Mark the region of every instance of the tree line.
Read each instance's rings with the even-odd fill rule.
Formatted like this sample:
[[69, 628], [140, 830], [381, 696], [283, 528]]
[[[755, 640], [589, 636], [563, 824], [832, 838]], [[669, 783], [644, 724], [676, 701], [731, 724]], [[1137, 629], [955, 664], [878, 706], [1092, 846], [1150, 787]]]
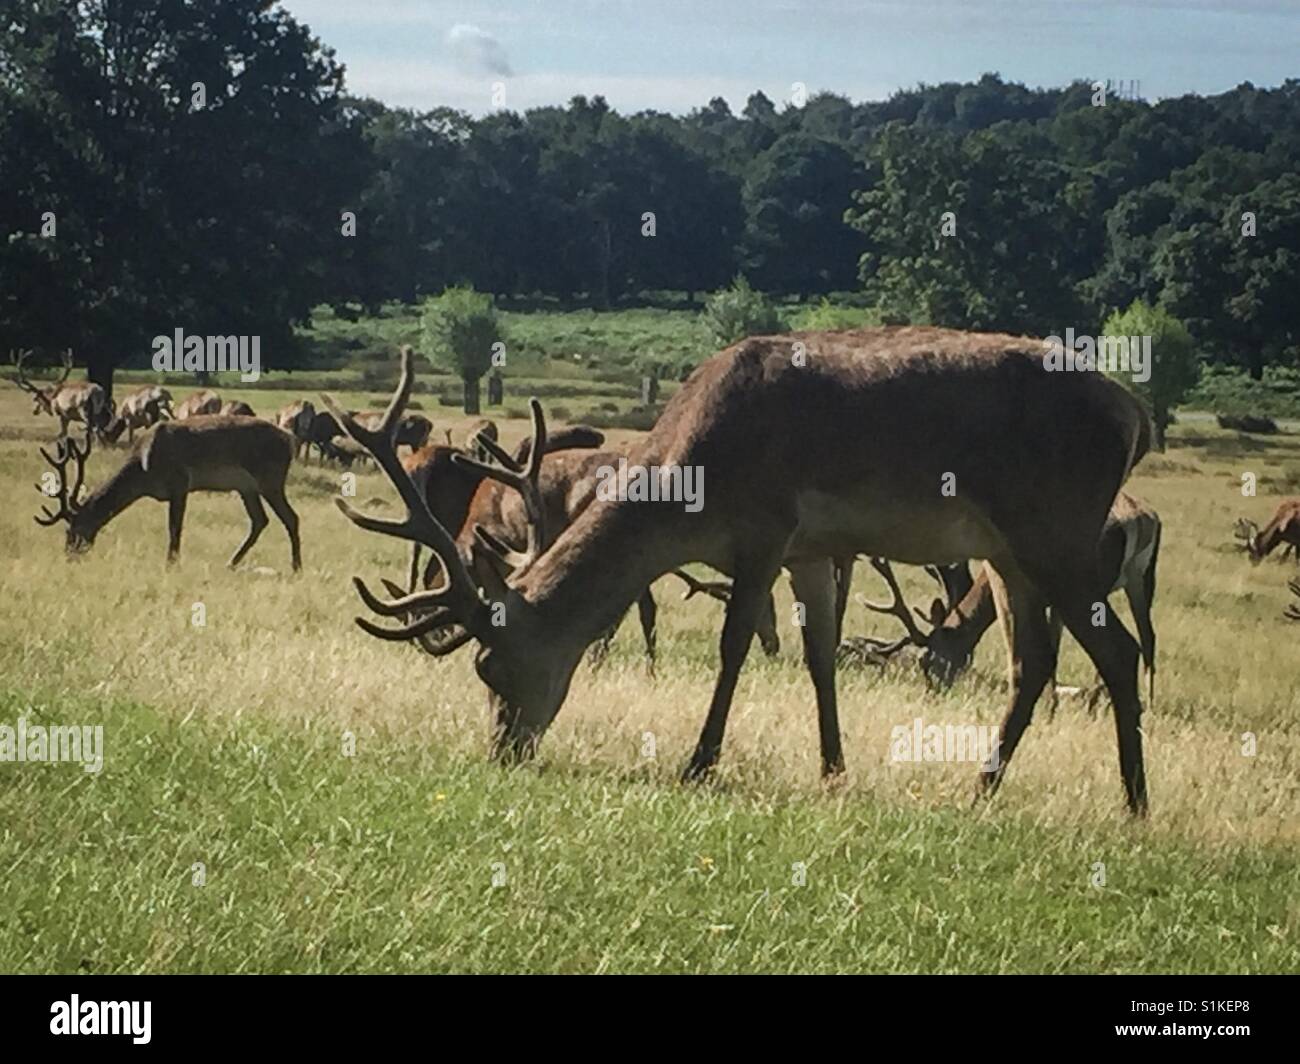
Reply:
[[1239, 364], [1258, 377], [1266, 364], [1296, 363], [1300, 348], [1300, 82], [1146, 103], [1101, 90], [1086, 77], [1066, 86], [1033, 90], [988, 73], [976, 82], [919, 86], [870, 103], [818, 92], [797, 106], [754, 93], [739, 114], [717, 98], [685, 115], [616, 113], [599, 95], [520, 113], [504, 109], [478, 118], [445, 107], [420, 112], [350, 95], [335, 54], [289, 14], [260, 0], [144, 0], [126, 5], [110, 0], [0, 0], [0, 324], [11, 347], [74, 348], [100, 383], [110, 384], [112, 367], [145, 354], [152, 337], [182, 325], [188, 333], [259, 334], [271, 364], [291, 367], [300, 356], [293, 332], [322, 303], [353, 316], [464, 285], [502, 296], [609, 307], [667, 290], [692, 298], [743, 275], [758, 291], [803, 297], [854, 291], [889, 319], [1046, 335], [1070, 326], [1095, 326], [1139, 298], [1182, 319], [1206, 359]]

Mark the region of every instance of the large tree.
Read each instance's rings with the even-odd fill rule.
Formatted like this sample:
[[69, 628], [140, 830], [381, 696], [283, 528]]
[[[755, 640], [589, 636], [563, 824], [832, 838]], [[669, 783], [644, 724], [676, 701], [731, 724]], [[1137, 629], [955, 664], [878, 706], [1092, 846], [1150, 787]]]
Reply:
[[0, 328], [25, 347], [72, 347], [93, 379], [111, 389], [113, 367], [148, 354], [152, 337], [181, 328], [188, 334], [259, 335], [265, 362], [279, 359], [289, 346], [292, 326], [322, 300], [347, 298], [349, 248], [343, 211], [357, 211], [366, 164], [360, 124], [342, 106], [342, 69], [306, 28], [266, 0], [0, 0], [0, 125], [5, 232], [0, 242]]

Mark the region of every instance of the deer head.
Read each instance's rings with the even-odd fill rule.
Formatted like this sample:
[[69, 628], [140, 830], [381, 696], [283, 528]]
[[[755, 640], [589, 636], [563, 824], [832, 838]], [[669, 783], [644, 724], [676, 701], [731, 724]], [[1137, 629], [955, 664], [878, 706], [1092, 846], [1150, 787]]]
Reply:
[[50, 385], [42, 386], [35, 385], [26, 375], [24, 366], [32, 351], [10, 351], [10, 360], [16, 371], [15, 383], [32, 397], [33, 405], [33, 414], [45, 413], [54, 416], [53, 401], [71, 372], [72, 364], [72, 352], [69, 348], [62, 358], [63, 372], [59, 380]]
[[431, 549], [441, 566], [443, 579], [439, 586], [386, 600], [375, 595], [358, 576], [353, 578], [355, 587], [368, 608], [381, 617], [409, 618], [401, 628], [387, 628], [357, 617], [359, 627], [378, 638], [402, 641], [434, 635], [425, 648], [441, 657], [472, 641], [478, 641], [475, 669], [489, 689], [497, 721], [496, 755], [512, 757], [527, 755], [559, 710], [586, 643], [546, 630], [536, 611], [517, 589], [517, 583], [546, 547], [544, 504], [538, 482], [545, 449], [546, 427], [540, 403], [532, 399], [533, 440], [527, 465], [519, 464], [481, 432], [476, 440], [495, 460], [495, 465], [458, 453], [452, 460], [519, 491], [528, 517], [527, 544], [522, 552], [511, 549], [481, 528], [474, 528], [476, 550], [484, 551], [507, 577], [495, 602], [476, 579], [451, 534], [432, 514], [423, 495], [402, 466], [396, 452], [396, 437], [413, 382], [413, 355], [409, 347], [403, 347], [401, 380], [378, 426], [366, 428], [328, 396], [321, 396], [343, 430], [374, 457], [396, 488], [407, 512], [404, 520], [387, 520], [360, 513], [340, 498], [335, 501], [345, 516], [360, 528], [422, 544]]
[[[46, 505], [41, 507], [42, 513], [34, 518], [39, 525], [50, 527], [62, 521], [67, 521], [66, 548], [69, 555], [77, 555], [85, 552], [92, 544], [98, 529], [86, 519], [81, 507], [80, 492], [84, 482], [85, 463], [91, 450], [91, 434], [88, 426], [84, 445], [80, 446], [70, 437], [61, 437], [57, 443], [55, 456], [50, 455], [42, 446], [40, 453], [55, 470], [57, 485], [54, 495], [58, 508], [53, 513]], [[68, 463], [75, 462], [74, 479], [70, 487], [68, 476]], [[49, 494], [37, 485], [42, 494]]]

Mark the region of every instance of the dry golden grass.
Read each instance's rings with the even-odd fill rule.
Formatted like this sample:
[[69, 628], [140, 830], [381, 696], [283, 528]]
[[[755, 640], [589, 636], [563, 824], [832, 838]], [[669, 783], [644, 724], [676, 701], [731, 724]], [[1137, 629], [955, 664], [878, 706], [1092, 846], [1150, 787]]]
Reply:
[[[403, 546], [356, 530], [334, 510], [339, 472], [311, 465], [294, 467], [288, 493], [301, 518], [306, 571], [290, 577], [286, 536], [274, 520], [239, 572], [224, 567], [246, 528], [242, 508], [233, 496], [191, 496], [180, 565], [164, 568], [166, 508], [142, 501], [105, 529], [89, 557], [65, 563], [60, 532], [39, 528], [30, 520], [40, 499], [31, 486], [43, 467], [34, 445], [53, 434], [12, 388], [0, 389], [0, 483], [8, 503], [0, 514], [6, 592], [0, 638], [9, 685], [48, 694], [85, 692], [140, 701], [180, 718], [247, 715], [392, 733], [470, 756], [486, 749], [486, 704], [467, 650], [443, 662], [365, 637], [350, 621], [359, 608], [348, 578], [405, 573]], [[1165, 530], [1155, 614], [1160, 643], [1156, 706], [1144, 719], [1153, 816], [1145, 832], [1214, 846], [1295, 845], [1300, 834], [1300, 626], [1281, 620], [1290, 565], [1251, 566], [1232, 548], [1231, 525], [1240, 514], [1266, 519], [1276, 499], [1242, 499], [1241, 472], [1283, 482], [1300, 461], [1300, 442], [1293, 436], [1240, 443], [1230, 434], [1200, 429], [1174, 435], [1168, 455], [1148, 458], [1130, 485], [1161, 512]], [[542, 749], [543, 761], [646, 778], [670, 788], [696, 737], [711, 690], [720, 607], [709, 601], [680, 602], [672, 579], [660, 582], [660, 675], [646, 677], [635, 622], [625, 624], [603, 672], [584, 666]], [[1003, 710], [1003, 649], [995, 631], [981, 644], [975, 670], [946, 695], [934, 695], [909, 671], [842, 671], [839, 685], [848, 772], [828, 804], [867, 795], [906, 808], [964, 807], [972, 793], [974, 766], [962, 764], [900, 766], [888, 762], [890, 729], [920, 716], [937, 723], [997, 722]], [[741, 680], [724, 750], [722, 785], [753, 794], [819, 792], [813, 694], [800, 662], [787, 585], [778, 588], [783, 651], [775, 662], [753, 654]], [[995, 803], [971, 816], [1022, 817], [1045, 827], [1115, 823], [1123, 817], [1113, 730], [1108, 713], [1093, 719], [1067, 701], [1051, 722], [1041, 706]], [[1068, 638], [1061, 682], [1091, 683], [1091, 669]], [[356, 499], [363, 503], [394, 498], [381, 476], [362, 473]], [[95, 453], [87, 480], [97, 483], [121, 461], [120, 450]], [[885, 624], [852, 607], [849, 632]], [[430, 409], [438, 436], [465, 423]], [[870, 571], [860, 572], [858, 591], [877, 596]], [[1257, 736], [1257, 755], [1242, 756], [1243, 732]], [[190, 624], [195, 602], [206, 608], [206, 627]], [[653, 734], [658, 757], [642, 757], [645, 733]], [[269, 411], [283, 399], [262, 393], [254, 402]], [[518, 420], [505, 427], [508, 442], [525, 431]], [[910, 587], [926, 592], [925, 577], [910, 574]]]

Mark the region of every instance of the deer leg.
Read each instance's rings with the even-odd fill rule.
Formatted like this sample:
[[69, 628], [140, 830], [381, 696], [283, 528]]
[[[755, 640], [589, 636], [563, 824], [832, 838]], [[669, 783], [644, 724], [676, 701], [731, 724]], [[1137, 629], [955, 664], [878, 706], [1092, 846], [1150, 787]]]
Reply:
[[261, 494], [285, 527], [291, 543], [292, 570], [298, 573], [301, 569], [301, 553], [298, 517], [287, 501], [282, 486], [262, 487]]
[[1125, 593], [1132, 611], [1138, 635], [1140, 654], [1145, 673], [1148, 707], [1154, 707], [1155, 650], [1156, 636], [1151, 617], [1151, 604], [1146, 595], [1146, 580], [1143, 586], [1132, 585], [1125, 588]]
[[638, 614], [646, 649], [647, 669], [650, 676], [654, 677], [656, 660], [656, 640], [657, 606], [651, 590], [648, 586], [637, 601]]
[[1057, 667], [1059, 663], [1059, 651], [1063, 625], [1058, 611], [1048, 608], [1047, 613], [1048, 632], [1051, 644], [1052, 658], [1052, 670], [1048, 681], [1049, 703], [1049, 720], [1054, 720], [1059, 700], [1057, 690]]
[[169, 563], [175, 562], [179, 555], [181, 536], [186, 505], [187, 493], [183, 490], [179, 490], [171, 495], [168, 502], [169, 507], [168, 514], [169, 542], [167, 559]]
[[736, 566], [720, 642], [721, 667], [702, 732], [691, 758], [683, 774], [683, 780], [687, 782], [702, 778], [714, 767], [720, 755], [726, 722], [739, 674], [754, 634], [755, 624], [780, 567], [781, 551], [774, 556], [757, 563]]
[[1067, 599], [1057, 592], [1053, 603], [1060, 609], [1066, 626], [1088, 654], [1104, 681], [1114, 710], [1120, 766], [1129, 811], [1138, 816], [1145, 816], [1148, 808], [1140, 726], [1142, 709], [1137, 684], [1138, 645], [1107, 602], [1102, 625], [1093, 625], [1094, 596], [1087, 591], [1088, 582], [1078, 581], [1075, 586], [1084, 590], [1076, 592]]
[[851, 555], [844, 558], [836, 559], [834, 563], [836, 588], [835, 593], [836, 646], [843, 640], [843, 619], [845, 615], [850, 594], [855, 557]]
[[234, 568], [253, 546], [269, 522], [264, 508], [258, 495], [252, 492], [240, 492], [240, 496], [250, 521], [250, 529], [244, 541], [231, 557], [228, 563], [229, 568]]
[[835, 562], [825, 558], [789, 566], [795, 598], [804, 608], [802, 631], [804, 659], [812, 679], [817, 703], [822, 777], [836, 776], [845, 771], [838, 717], [835, 677], [835, 657], [838, 644], [837, 631], [838, 588]]
[[999, 746], [980, 772], [980, 792], [988, 794], [996, 790], [1026, 728], [1031, 720], [1034, 707], [1045, 685], [1054, 673], [1054, 656], [1043, 596], [1014, 564], [1002, 563], [998, 568], [986, 563], [997, 615], [1006, 639], [1009, 660], [1010, 704], [1000, 730]]
[[774, 598], [770, 593], [766, 599], [756, 627], [756, 635], [766, 656], [775, 657], [780, 652], [780, 641], [776, 624], [776, 612]]

